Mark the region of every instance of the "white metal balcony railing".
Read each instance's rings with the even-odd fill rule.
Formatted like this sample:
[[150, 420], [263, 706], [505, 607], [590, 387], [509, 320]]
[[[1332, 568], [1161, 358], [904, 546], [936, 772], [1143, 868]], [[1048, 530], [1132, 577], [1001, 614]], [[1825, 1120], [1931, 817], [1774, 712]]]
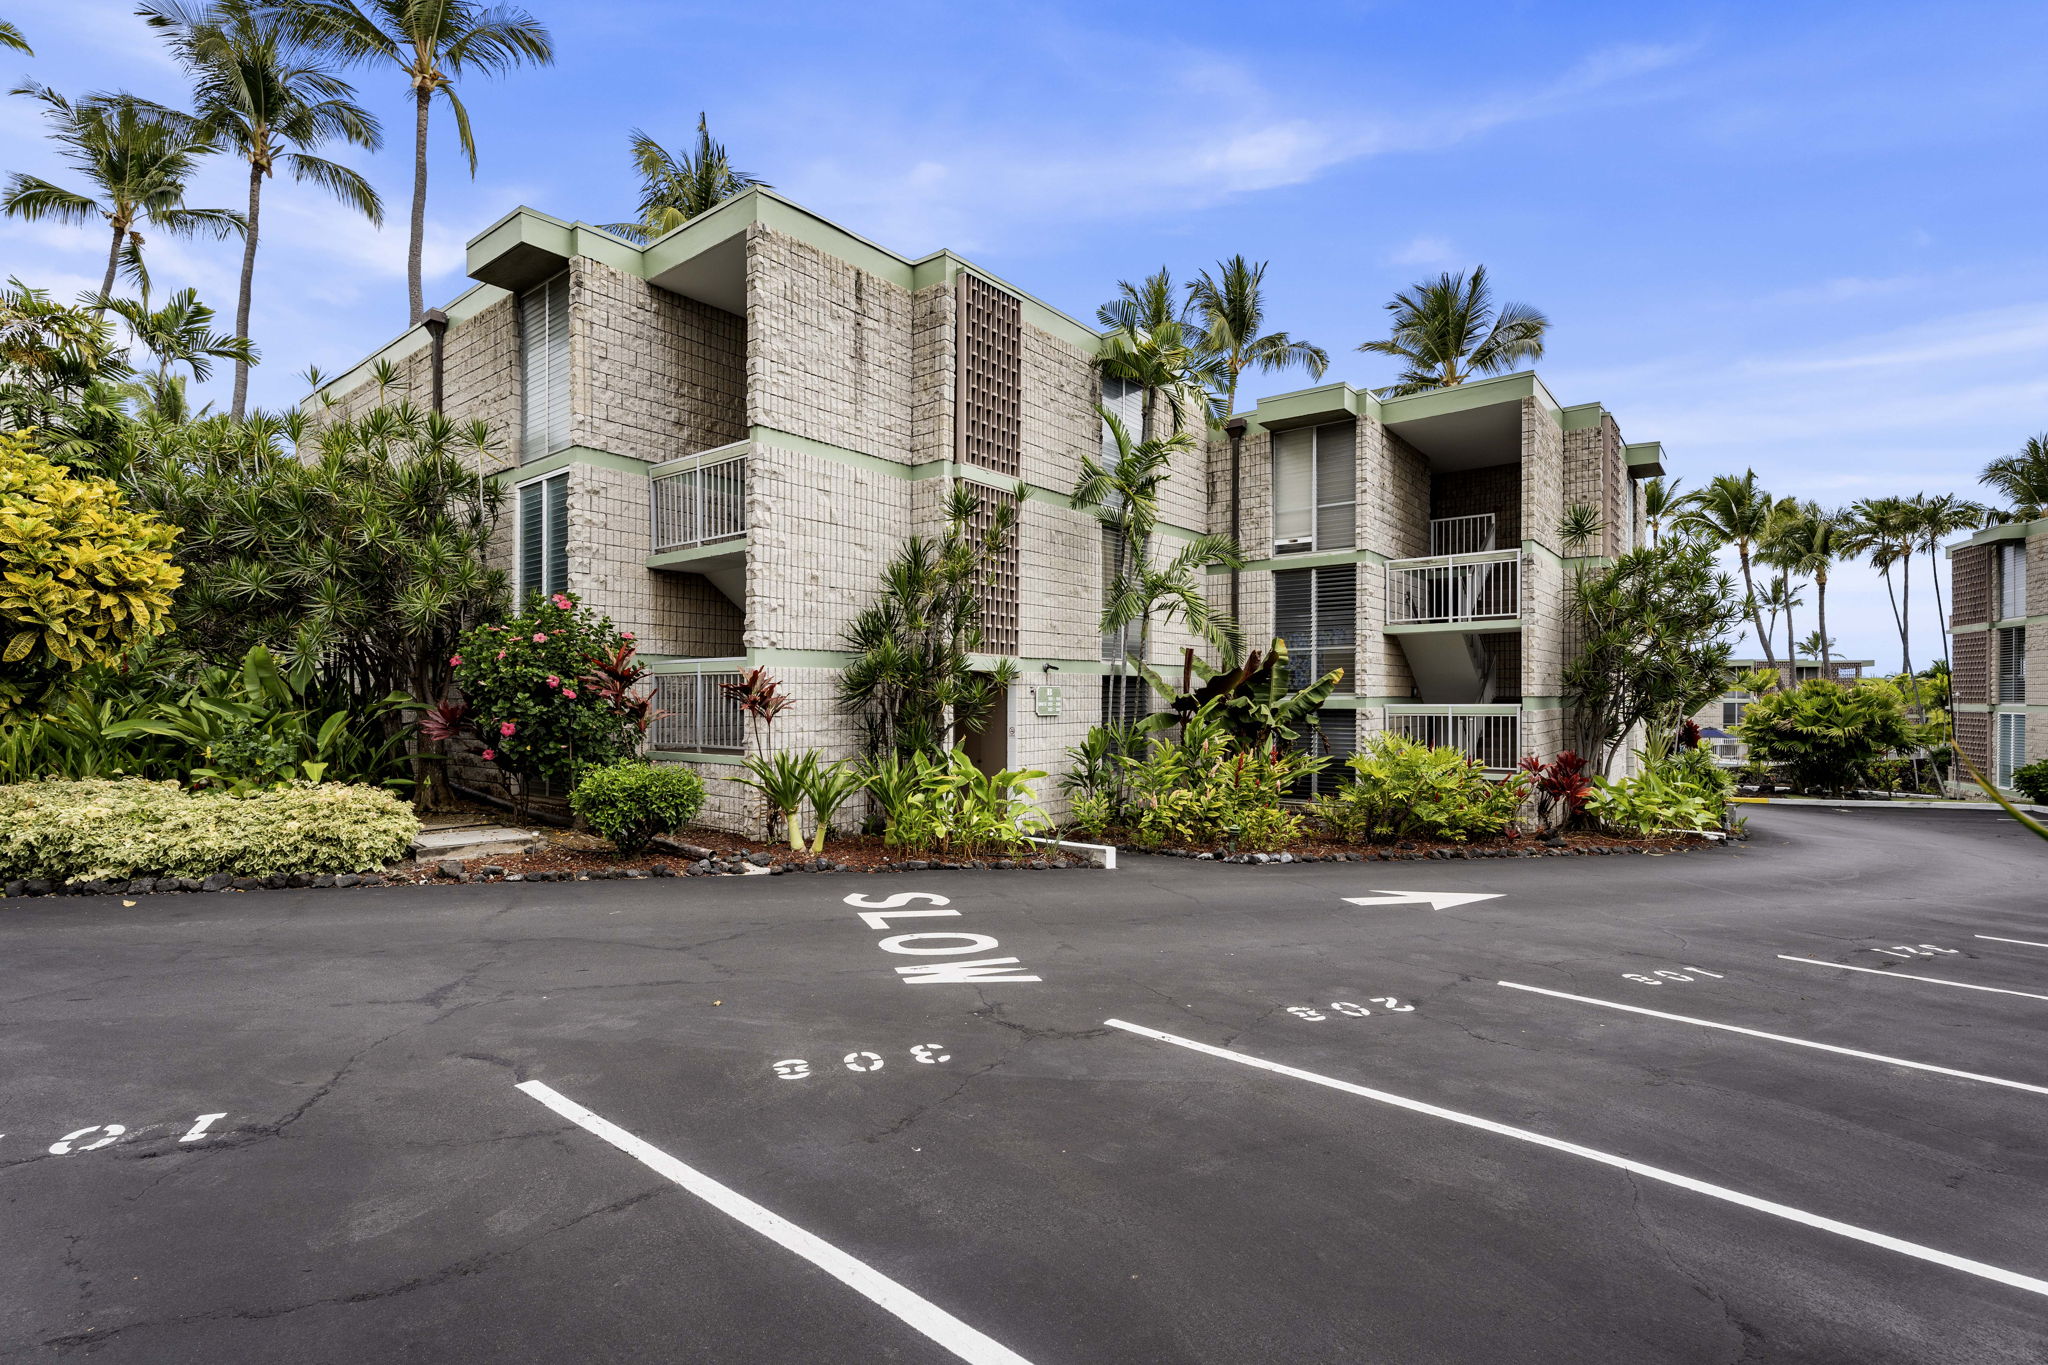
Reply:
[[745, 713], [721, 691], [722, 684], [739, 682], [741, 674], [737, 670], [655, 674], [652, 701], [656, 717], [649, 726], [650, 743], [657, 750], [741, 754], [746, 749]]
[[1520, 616], [1520, 550], [1500, 550], [1481, 553], [1391, 561], [1386, 564], [1387, 624], [1454, 622], [1512, 619]]
[[1495, 551], [1495, 514], [1487, 513], [1454, 517], [1432, 519], [1429, 524], [1429, 554], [1433, 557], [1448, 556]]
[[1521, 760], [1521, 714], [1518, 706], [1481, 704], [1467, 705], [1403, 704], [1386, 707], [1386, 731], [1430, 746], [1456, 748], [1479, 762], [1485, 769], [1506, 771], [1515, 768]]
[[652, 479], [653, 552], [659, 553], [737, 537], [745, 533], [745, 458], [743, 454]]

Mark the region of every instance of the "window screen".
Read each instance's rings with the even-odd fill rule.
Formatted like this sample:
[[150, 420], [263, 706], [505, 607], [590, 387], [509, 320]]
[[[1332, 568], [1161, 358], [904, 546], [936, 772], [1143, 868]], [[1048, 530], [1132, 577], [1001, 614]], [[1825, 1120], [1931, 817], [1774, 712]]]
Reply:
[[2019, 618], [2027, 614], [2026, 551], [2025, 542], [2001, 542], [1999, 546], [1999, 619]]
[[529, 462], [570, 446], [570, 390], [568, 305], [569, 275], [565, 272], [521, 295], [520, 353], [522, 382], [523, 458]]
[[2010, 627], [1997, 630], [1997, 700], [2002, 703], [2024, 703], [2026, 699], [2026, 627]]
[[1356, 425], [1353, 421], [1279, 431], [1273, 435], [1273, 532], [1276, 554], [1353, 548], [1355, 540]]

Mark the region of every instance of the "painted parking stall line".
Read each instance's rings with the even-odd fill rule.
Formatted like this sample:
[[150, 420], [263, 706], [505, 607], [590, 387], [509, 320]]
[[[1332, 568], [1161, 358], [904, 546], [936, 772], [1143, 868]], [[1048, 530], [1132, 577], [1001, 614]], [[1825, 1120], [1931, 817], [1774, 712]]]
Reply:
[[1780, 959], [1793, 962], [1877, 975], [1892, 979], [1903, 979], [1959, 988], [2024, 997], [2040, 1000], [2048, 1000], [2048, 995], [1948, 980], [1876, 968], [1829, 962], [1822, 960], [1779, 954]]
[[2048, 942], [2040, 942], [1982, 934], [1975, 934], [1975, 938], [2004, 943], [2041, 948], [2048, 948]]
[[605, 1119], [539, 1081], [520, 1082], [516, 1088], [670, 1180], [743, 1225], [826, 1271], [962, 1360], [978, 1365], [1030, 1365], [1024, 1358], [857, 1259]]
[[1567, 1154], [1797, 1223], [2048, 1298], [2048, 1281], [1837, 1220], [1537, 1132], [1371, 1088], [1112, 1018], [1105, 1021], [1107, 1026], [1264, 1071], [1295, 1078], [1395, 1107]]
[[1778, 1042], [1876, 1062], [2047, 1095], [2048, 1087], [1891, 1056], [1709, 1020], [1508, 981], [1498, 981], [1500, 986], [1550, 997]]

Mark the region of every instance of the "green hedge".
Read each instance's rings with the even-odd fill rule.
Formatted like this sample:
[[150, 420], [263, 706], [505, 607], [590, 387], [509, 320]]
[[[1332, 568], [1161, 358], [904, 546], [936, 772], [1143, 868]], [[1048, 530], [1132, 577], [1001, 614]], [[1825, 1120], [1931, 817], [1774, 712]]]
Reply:
[[670, 833], [695, 817], [702, 807], [706, 790], [699, 775], [679, 765], [653, 765], [639, 760], [626, 760], [587, 770], [569, 797], [572, 810], [623, 853], [634, 853], [644, 848], [653, 836]]
[[404, 856], [420, 828], [410, 806], [385, 789], [340, 784], [300, 785], [263, 790], [245, 797], [185, 790], [176, 783], [128, 779], [36, 782], [0, 787], [0, 878], [119, 879], [152, 876], [204, 877], [218, 873], [255, 878], [277, 874], [354, 872], [374, 868]]

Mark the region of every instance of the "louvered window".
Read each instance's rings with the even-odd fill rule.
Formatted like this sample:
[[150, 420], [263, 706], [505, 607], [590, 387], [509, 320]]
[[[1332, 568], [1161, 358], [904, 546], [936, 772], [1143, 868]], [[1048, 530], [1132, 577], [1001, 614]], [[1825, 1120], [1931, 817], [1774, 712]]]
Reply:
[[2006, 541], [1998, 545], [1998, 619], [2020, 618], [2027, 615], [2026, 550], [2025, 542]]
[[1310, 569], [1285, 570], [1274, 573], [1274, 633], [1287, 642], [1292, 686], [1304, 687], [1335, 667], [1344, 669], [1339, 691], [1352, 690], [1356, 663], [1355, 652], [1357, 567], [1349, 564]]
[[523, 606], [532, 595], [567, 592], [568, 476], [564, 473], [522, 485], [518, 490], [518, 602]]
[[570, 446], [569, 275], [565, 272], [521, 295], [520, 350], [522, 386], [523, 459], [533, 461]]
[[[1101, 572], [1101, 606], [1105, 613], [1116, 594], [1119, 555], [1122, 545], [1121, 532], [1104, 523], [1100, 528]], [[1110, 661], [1123, 660], [1135, 654], [1139, 644], [1139, 622], [1130, 622], [1119, 628], [1106, 629], [1101, 632], [1101, 658]], [[1125, 564], [1126, 573], [1135, 566]]]
[[1101, 723], [1123, 725], [1134, 724], [1151, 712], [1152, 691], [1145, 678], [1137, 675], [1113, 674], [1101, 678]]
[[[1138, 385], [1106, 376], [1102, 381], [1101, 406], [1118, 419], [1130, 441], [1136, 445], [1142, 438], [1143, 391]], [[1113, 464], [1118, 458], [1118, 447], [1108, 422], [1101, 423], [1102, 445], [1102, 459], [1105, 464]]]
[[1274, 552], [1278, 554], [1347, 549], [1355, 546], [1356, 423], [1344, 421], [1311, 428], [1294, 428], [1273, 434], [1273, 518]]
[[1328, 757], [1329, 762], [1321, 771], [1299, 780], [1289, 794], [1300, 799], [1336, 793], [1354, 775], [1345, 762], [1357, 749], [1357, 711], [1348, 709], [1327, 709], [1318, 712], [1312, 727], [1303, 731], [1294, 742], [1295, 749], [1314, 755]]
[[1997, 700], [2002, 703], [2022, 703], [2026, 702], [2026, 627], [2010, 627], [1997, 630]]
[[1996, 727], [1996, 768], [1995, 781], [1998, 786], [2007, 787], [2011, 785], [2014, 771], [2026, 763], [2026, 717], [2024, 713], [2001, 712], [1995, 715]]

